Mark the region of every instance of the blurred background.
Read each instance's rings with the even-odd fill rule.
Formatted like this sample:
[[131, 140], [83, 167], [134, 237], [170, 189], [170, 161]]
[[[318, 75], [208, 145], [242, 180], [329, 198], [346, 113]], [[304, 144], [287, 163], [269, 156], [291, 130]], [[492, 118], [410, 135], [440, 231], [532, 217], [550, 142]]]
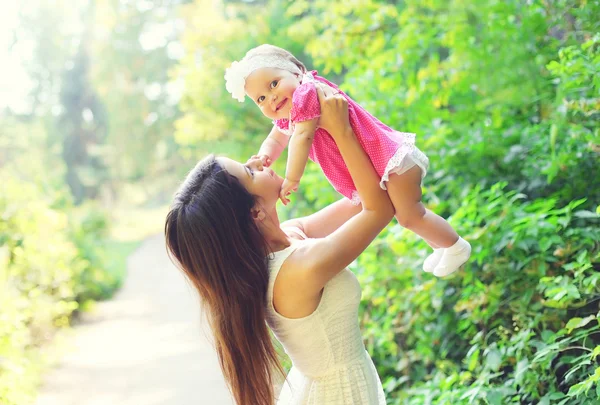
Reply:
[[[276, 1], [178, 0], [3, 0], [0, 4], [0, 405], [33, 404], [45, 375], [57, 360], [53, 350], [65, 330], [82, 328], [87, 315], [101, 309], [108, 320], [121, 314], [102, 307], [128, 280], [126, 297], [140, 297], [144, 277], [132, 277], [154, 266], [156, 274], [177, 274], [165, 258], [161, 231], [170, 198], [187, 171], [208, 152], [223, 154], [242, 161], [257, 151], [271, 124], [250, 101], [240, 104], [225, 91], [223, 70], [253, 46], [268, 42], [285, 48], [335, 83], [380, 120], [398, 130], [417, 133], [417, 146], [430, 156], [431, 167], [424, 186], [424, 202], [444, 217], [474, 246], [472, 260], [459, 274], [446, 280], [436, 279], [420, 269], [428, 250], [426, 244], [393, 222], [352, 266], [362, 284], [361, 324], [366, 344], [384, 384], [389, 404], [592, 404], [600, 402], [600, 206], [600, 2], [585, 0]], [[314, 164], [309, 164], [301, 189], [280, 213], [285, 218], [308, 214], [339, 198]], [[154, 288], [150, 301], [170, 302], [182, 294], [179, 288]], [[161, 325], [197, 302], [191, 301], [151, 319]], [[162, 402], [143, 400], [134, 403], [184, 404], [170, 396]], [[192, 403], [220, 404], [199, 394]], [[71, 385], [81, 388], [90, 382], [72, 380]], [[283, 174], [284, 156], [274, 166]], [[175, 379], [166, 382], [176, 392]]]

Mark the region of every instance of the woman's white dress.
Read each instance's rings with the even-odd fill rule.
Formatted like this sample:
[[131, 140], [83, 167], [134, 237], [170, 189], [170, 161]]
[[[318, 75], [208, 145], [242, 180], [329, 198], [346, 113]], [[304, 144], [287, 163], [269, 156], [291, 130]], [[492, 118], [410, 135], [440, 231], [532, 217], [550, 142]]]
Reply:
[[373, 363], [363, 344], [358, 322], [358, 310], [361, 294], [361, 288], [354, 274], [345, 268], [325, 285], [320, 303], [313, 313], [303, 318], [291, 319], [284, 317], [276, 312], [273, 306], [273, 288], [276, 278], [283, 263], [298, 246], [307, 241], [297, 241], [287, 248], [275, 253], [269, 262], [270, 278], [268, 293], [268, 323], [292, 361], [293, 366], [288, 375], [278, 398], [277, 405], [385, 405], [386, 403], [381, 383]]

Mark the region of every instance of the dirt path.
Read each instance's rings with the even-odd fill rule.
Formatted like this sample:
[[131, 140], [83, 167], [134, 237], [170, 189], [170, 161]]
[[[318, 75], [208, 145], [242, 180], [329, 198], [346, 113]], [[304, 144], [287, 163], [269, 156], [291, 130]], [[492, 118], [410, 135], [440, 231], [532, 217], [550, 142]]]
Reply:
[[162, 235], [147, 239], [129, 258], [127, 278], [123, 287], [111, 301], [100, 303], [94, 313], [86, 317], [83, 323], [76, 327], [69, 345], [72, 349], [62, 360], [57, 368], [47, 374], [36, 405], [231, 405], [232, 401], [227, 391], [213, 350], [202, 329], [199, 312], [199, 305], [194, 293], [182, 276], [172, 265], [166, 255]]

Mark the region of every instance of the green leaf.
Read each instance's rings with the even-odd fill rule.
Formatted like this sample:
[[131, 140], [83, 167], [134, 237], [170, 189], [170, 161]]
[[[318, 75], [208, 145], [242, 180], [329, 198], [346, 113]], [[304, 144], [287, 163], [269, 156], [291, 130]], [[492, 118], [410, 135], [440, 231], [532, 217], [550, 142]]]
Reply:
[[546, 66], [547, 69], [551, 72], [555, 74], [557, 74], [558, 73], [560, 68], [561, 68], [561, 64], [559, 62], [555, 61], [550, 61]]
[[486, 396], [486, 398], [490, 405], [502, 405], [503, 403], [503, 399], [504, 397], [501, 392], [500, 392], [496, 390], [492, 391], [489, 391]]
[[577, 255], [576, 261], [580, 264], [584, 264], [586, 261], [588, 254], [587, 250], [583, 250]]
[[600, 345], [597, 345], [592, 352], [591, 357], [592, 360], [595, 360], [598, 355], [600, 355]]
[[544, 342], [549, 343], [553, 341], [554, 341], [555, 333], [552, 331], [548, 330], [544, 330], [541, 332], [541, 336]]
[[555, 153], [555, 149], [557, 136], [558, 132], [558, 128], [556, 124], [552, 124], [551, 126], [550, 135], [550, 144], [551, 152], [554, 156]]
[[487, 355], [486, 360], [486, 366], [491, 369], [491, 370], [496, 371], [498, 370], [502, 362], [502, 356], [500, 352], [496, 349], [491, 349]]
[[515, 381], [519, 384], [520, 384], [524, 376], [525, 371], [527, 370], [529, 366], [529, 362], [527, 358], [523, 358], [525, 359], [520, 360], [517, 364], [515, 375]]
[[586, 386], [587, 386], [586, 382], [580, 382], [570, 387], [570, 388], [567, 394], [570, 397], [577, 396], [585, 391], [586, 391]]
[[600, 213], [595, 213], [591, 211], [585, 210], [580, 210], [576, 212], [573, 215], [579, 218], [599, 218], [599, 215]]
[[473, 371], [477, 367], [480, 353], [480, 349], [476, 347], [476, 349], [472, 351], [467, 367], [469, 371]]
[[586, 325], [593, 320], [596, 319], [596, 315], [591, 315], [585, 318], [575, 317], [569, 320], [565, 327], [567, 331], [567, 333], [571, 333], [574, 329], [580, 328]]

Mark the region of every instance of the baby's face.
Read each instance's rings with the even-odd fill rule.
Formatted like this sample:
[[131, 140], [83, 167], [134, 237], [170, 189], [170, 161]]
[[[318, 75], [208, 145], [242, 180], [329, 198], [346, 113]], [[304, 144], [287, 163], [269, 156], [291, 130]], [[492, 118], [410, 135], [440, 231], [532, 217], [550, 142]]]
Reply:
[[246, 78], [245, 87], [246, 94], [255, 102], [265, 116], [271, 119], [289, 118], [289, 114], [292, 104], [292, 97], [293, 93], [300, 83], [300, 75], [292, 73], [286, 70], [271, 68], [262, 68], [254, 71]]

